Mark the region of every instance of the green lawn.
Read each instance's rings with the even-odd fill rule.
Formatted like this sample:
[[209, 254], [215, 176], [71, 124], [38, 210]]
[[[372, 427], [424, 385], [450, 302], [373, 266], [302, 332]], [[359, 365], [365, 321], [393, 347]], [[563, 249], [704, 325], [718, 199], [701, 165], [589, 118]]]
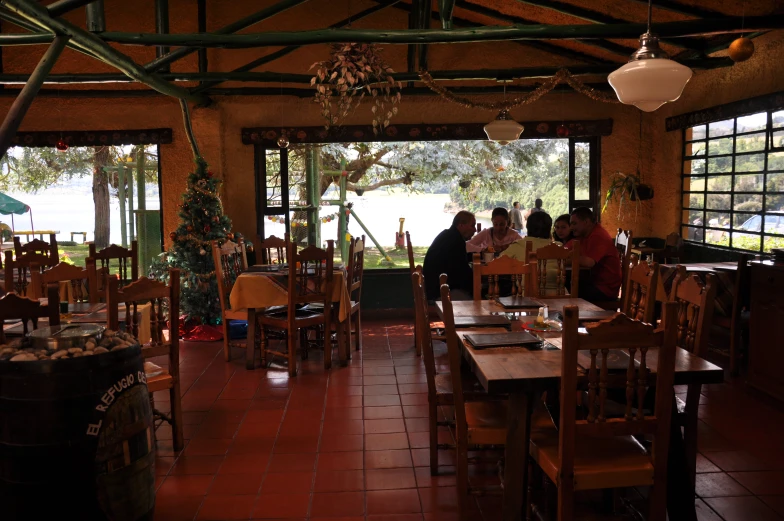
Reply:
[[[409, 263], [406, 249], [395, 249], [391, 247], [385, 250], [391, 259], [393, 264], [382, 262], [383, 258], [378, 250], [374, 246], [369, 246], [365, 253], [365, 269], [374, 269], [409, 268]], [[428, 247], [414, 247], [414, 257], [416, 265], [421, 265]]]
[[78, 245], [68, 246], [58, 245], [60, 250], [61, 260], [63, 260], [63, 255], [67, 255], [70, 262], [77, 266], [85, 266], [85, 260], [89, 252], [89, 248], [87, 244], [76, 244]]

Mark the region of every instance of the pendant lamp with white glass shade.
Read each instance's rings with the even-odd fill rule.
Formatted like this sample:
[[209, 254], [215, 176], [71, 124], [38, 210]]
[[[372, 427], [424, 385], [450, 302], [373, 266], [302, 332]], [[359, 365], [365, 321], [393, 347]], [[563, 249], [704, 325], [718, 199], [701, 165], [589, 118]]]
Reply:
[[691, 69], [670, 59], [668, 55], [659, 46], [659, 41], [657, 36], [651, 33], [651, 0], [649, 0], [648, 9], [648, 31], [640, 37], [640, 47], [631, 57], [629, 62], [609, 75], [608, 81], [615, 91], [621, 103], [633, 105], [645, 112], [653, 112], [664, 104], [678, 99], [693, 74]]
[[484, 126], [484, 130], [490, 140], [495, 141], [502, 145], [506, 145], [510, 142], [518, 139], [525, 127], [511, 118], [507, 109], [503, 109], [499, 113], [496, 119]]

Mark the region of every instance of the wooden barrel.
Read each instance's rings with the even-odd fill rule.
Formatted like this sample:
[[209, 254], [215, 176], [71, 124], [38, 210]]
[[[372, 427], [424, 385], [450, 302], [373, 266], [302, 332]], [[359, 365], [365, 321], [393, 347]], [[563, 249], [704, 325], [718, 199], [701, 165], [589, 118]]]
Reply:
[[140, 346], [88, 357], [38, 362], [0, 362], [0, 520], [27, 520], [65, 517], [82, 520], [131, 521], [152, 519], [155, 499], [154, 440], [152, 411], [144, 375]]

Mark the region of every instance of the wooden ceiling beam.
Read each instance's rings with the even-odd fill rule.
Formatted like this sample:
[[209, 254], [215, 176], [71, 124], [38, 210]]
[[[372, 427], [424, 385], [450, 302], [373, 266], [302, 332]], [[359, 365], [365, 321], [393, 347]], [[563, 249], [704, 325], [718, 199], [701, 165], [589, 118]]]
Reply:
[[[546, 9], [577, 18], [599, 24], [624, 24], [631, 23], [627, 20], [620, 19], [609, 15], [582, 7], [577, 5], [569, 4], [555, 0], [517, 0], [517, 2]], [[685, 49], [701, 49], [701, 42], [692, 39], [680, 38], [677, 40], [671, 40], [663, 37], [661, 41], [670, 45]]]
[[[467, 11], [498, 20], [509, 22], [513, 24], [530, 25], [539, 25], [539, 22], [508, 14], [463, 0], [457, 0], [456, 6]], [[628, 47], [601, 39], [594, 40], [576, 40], [583, 44], [599, 48], [627, 58], [637, 49]]]
[[[103, 41], [122, 44], [154, 46], [163, 45], [181, 46], [189, 48], [253, 48], [257, 47], [352, 42], [388, 44], [463, 43], [483, 41], [536, 40], [599, 38], [628, 39], [637, 37], [647, 30], [646, 24], [632, 23], [617, 24], [533, 25], [489, 26], [453, 30], [431, 29], [418, 30], [402, 29], [383, 30], [371, 29], [318, 29], [314, 30], [239, 34], [193, 33], [170, 34], [107, 32], [100, 35]], [[745, 28], [741, 29], [741, 17], [659, 23], [652, 26], [652, 31], [660, 36], [682, 39], [689, 36], [700, 36], [717, 34], [775, 30], [784, 27], [784, 15], [746, 17], [743, 21]], [[24, 0], [0, 0], [1, 5], [30, 5]]]
[[[657, 0], [653, 6], [656, 9], [660, 9], [678, 13], [680, 14], [697, 18], [709, 18], [725, 16], [723, 13], [713, 10], [694, 5], [687, 5], [671, 0]], [[648, 0], [631, 0], [641, 4], [648, 5]]]

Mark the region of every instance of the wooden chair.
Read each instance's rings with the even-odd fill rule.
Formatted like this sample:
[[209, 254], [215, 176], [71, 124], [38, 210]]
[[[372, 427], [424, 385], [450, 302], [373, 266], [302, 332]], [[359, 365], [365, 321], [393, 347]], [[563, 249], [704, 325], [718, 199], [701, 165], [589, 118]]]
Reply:
[[411, 242], [410, 234], [407, 230], [405, 233], [407, 249], [408, 260], [409, 262], [410, 274], [413, 274], [414, 270], [416, 269], [414, 257], [413, 246]]
[[112, 264], [116, 265], [117, 273], [119, 276], [119, 288], [139, 279], [138, 252], [138, 243], [134, 240], [131, 244], [131, 248], [125, 248], [114, 243], [98, 252], [94, 243], [89, 243], [89, 258], [93, 259], [96, 272], [96, 277], [98, 284], [96, 291], [100, 302], [105, 302], [107, 297], [108, 277], [112, 270]]
[[714, 325], [729, 330], [730, 339], [729, 350], [729, 367], [731, 375], [738, 375], [740, 362], [743, 354], [742, 350], [744, 337], [744, 332], [748, 329], [750, 302], [751, 280], [751, 272], [749, 263], [752, 259], [752, 255], [742, 254], [738, 260], [738, 265], [733, 286], [733, 299], [730, 317], [714, 314]]
[[257, 245], [254, 248], [259, 256], [256, 261], [262, 264], [285, 264], [287, 261], [287, 251], [290, 240], [287, 232], [282, 240], [274, 235], [262, 240], [259, 240]]
[[[306, 328], [322, 326], [325, 332], [331, 331], [332, 314], [331, 310], [333, 290], [333, 267], [334, 241], [328, 241], [328, 247], [326, 251], [310, 245], [298, 253], [296, 243], [289, 242], [287, 256], [289, 263], [288, 292], [288, 303], [284, 314], [257, 314], [256, 323], [261, 329], [260, 340], [261, 364], [266, 366], [267, 354], [279, 355], [287, 358], [290, 377], [297, 376], [297, 332]], [[285, 353], [268, 348], [266, 328], [282, 329], [287, 333], [287, 352]], [[331, 368], [332, 348], [331, 335], [325, 333], [323, 340], [325, 370]], [[308, 304], [316, 304], [319, 309], [308, 313], [298, 312], [298, 308]], [[255, 349], [248, 349], [247, 354], [248, 358], [247, 365], [253, 367]], [[249, 324], [249, 338], [252, 332]]]
[[[59, 326], [60, 322], [58, 287], [55, 283], [47, 287], [46, 295], [48, 299], [48, 304], [42, 304], [40, 300], [25, 297], [13, 292], [6, 293], [0, 300], [0, 326], [7, 320], [21, 320], [23, 325], [23, 336], [27, 336], [29, 332], [38, 328], [38, 319], [43, 318], [48, 318], [48, 326]], [[5, 344], [7, 340], [4, 330], [0, 329], [0, 344]]]
[[474, 300], [478, 301], [482, 299], [481, 289], [483, 276], [488, 276], [489, 280], [487, 297], [491, 299], [499, 297], [499, 275], [512, 275], [512, 296], [538, 297], [536, 281], [537, 277], [537, 266], [535, 262], [525, 263], [506, 256], [501, 256], [486, 264], [481, 263], [479, 253], [474, 253], [473, 258], [473, 286]]
[[[558, 243], [554, 243], [538, 249], [529, 256], [529, 260], [535, 260], [537, 264], [537, 282], [539, 298], [546, 298], [550, 297], [561, 298], [567, 295], [566, 287], [567, 263], [571, 264], [571, 285], [568, 295], [573, 298], [578, 298], [578, 294], [580, 270], [579, 257], [580, 257], [579, 240], [573, 240], [572, 249], [568, 250]], [[555, 265], [557, 286], [555, 294], [548, 294], [547, 286], [547, 267]]]
[[180, 451], [184, 446], [179, 369], [179, 331], [169, 329], [168, 323], [176, 325], [179, 314], [180, 282], [180, 270], [172, 268], [170, 272], [169, 286], [162, 282], [142, 277], [120, 289], [117, 275], [108, 276], [107, 299], [107, 322], [110, 329], [119, 330], [119, 304], [125, 302], [125, 329], [137, 338], [139, 330], [139, 321], [138, 304], [150, 302], [150, 317], [151, 343], [142, 346], [142, 355], [144, 359], [162, 356], [166, 356], [168, 360], [168, 368], [164, 373], [146, 378], [152, 402], [154, 392], [169, 390], [170, 414], [165, 414], [154, 409], [155, 418], [165, 421], [171, 425], [174, 451]]
[[[713, 315], [717, 286], [716, 276], [709, 274], [705, 285], [696, 274], [686, 275], [685, 268], [673, 284], [670, 300], [677, 304], [677, 346], [703, 358], [707, 352], [707, 347]], [[688, 468], [691, 474], [692, 486], [696, 483], [696, 467], [698, 427], [698, 409], [701, 390], [701, 384], [688, 385], [686, 403], [676, 396], [677, 413], [675, 419], [684, 430], [684, 439]]]
[[37, 254], [47, 258], [46, 266], [53, 266], [59, 263], [59, 251], [56, 234], [51, 234], [49, 243], [40, 239], [35, 239], [22, 245], [19, 237], [14, 236], [14, 250], [15, 256], [19, 257], [26, 254]]
[[654, 323], [655, 315], [656, 299], [659, 270], [658, 263], [639, 262], [632, 267], [631, 262], [627, 275], [624, 292], [626, 296], [626, 301], [622, 303], [621, 311], [633, 319], [648, 323]]
[[626, 280], [633, 247], [633, 234], [632, 230], [624, 230], [619, 227], [615, 242], [621, 263], [622, 269], [622, 282], [621, 291], [619, 297], [619, 306], [622, 307], [625, 298], [626, 298], [624, 285]]
[[22, 253], [15, 256], [9, 249], [5, 253], [4, 272], [5, 270], [4, 281], [6, 292], [15, 292], [22, 296], [27, 296], [33, 271], [40, 272], [47, 267], [51, 266], [49, 257], [40, 253], [31, 252], [27, 253]]
[[[95, 276], [94, 259], [86, 258], [87, 268], [82, 268], [66, 263], [60, 263], [55, 266], [42, 271], [36, 270], [31, 270], [31, 283], [29, 289], [32, 298], [40, 298], [44, 296], [47, 286], [52, 283], [59, 286], [59, 282], [69, 282], [70, 290], [74, 302], [81, 302], [98, 303], [97, 292], [89, 290], [97, 287], [97, 280]], [[59, 303], [61, 298], [57, 298]]]
[[678, 232], [673, 232], [668, 235], [665, 240], [665, 246], [661, 254], [655, 255], [661, 262], [670, 264], [673, 263], [679, 263], [680, 259], [683, 255], [684, 242], [681, 236]]
[[352, 335], [356, 338], [355, 342], [356, 350], [362, 350], [361, 307], [360, 303], [361, 293], [361, 289], [364, 271], [364, 251], [365, 237], [363, 234], [361, 238], [352, 238], [349, 250], [349, 262], [347, 272], [347, 283], [350, 300], [350, 311], [346, 321], [346, 325], [348, 333], [347, 344], [347, 351], [350, 356], [351, 339]]
[[[652, 486], [648, 496], [650, 521], [664, 521], [666, 516], [666, 485], [677, 332], [675, 325], [676, 305], [668, 302], [665, 306], [666, 329], [654, 330], [654, 326], [618, 314], [612, 319], [584, 325], [588, 333], [578, 333], [579, 322], [577, 306], [565, 306], [562, 344], [559, 428], [536, 429], [531, 435], [531, 456], [545, 474], [558, 488], [558, 521], [574, 520], [574, 495], [575, 491], [640, 486]], [[623, 417], [609, 418], [604, 408], [611, 388], [626, 396]], [[588, 387], [588, 410], [585, 419], [577, 419], [577, 391]], [[621, 356], [628, 361], [628, 368], [617, 373], [608, 369], [609, 356]], [[647, 452], [634, 437], [646, 435], [653, 436], [653, 451]], [[655, 386], [656, 395], [652, 414], [644, 402], [649, 386]], [[654, 376], [649, 369], [649, 352], [656, 359]]]
[[230, 336], [229, 325], [232, 320], [248, 320], [247, 310], [235, 310], [230, 307], [229, 296], [237, 277], [248, 268], [244, 245], [244, 241], [241, 237], [238, 242], [226, 241], [221, 245], [216, 241], [211, 241], [211, 247], [216, 276], [221, 309], [221, 314], [223, 330], [223, 340], [224, 360], [230, 361], [230, 347], [246, 347], [246, 343], [241, 341], [231, 341]]

